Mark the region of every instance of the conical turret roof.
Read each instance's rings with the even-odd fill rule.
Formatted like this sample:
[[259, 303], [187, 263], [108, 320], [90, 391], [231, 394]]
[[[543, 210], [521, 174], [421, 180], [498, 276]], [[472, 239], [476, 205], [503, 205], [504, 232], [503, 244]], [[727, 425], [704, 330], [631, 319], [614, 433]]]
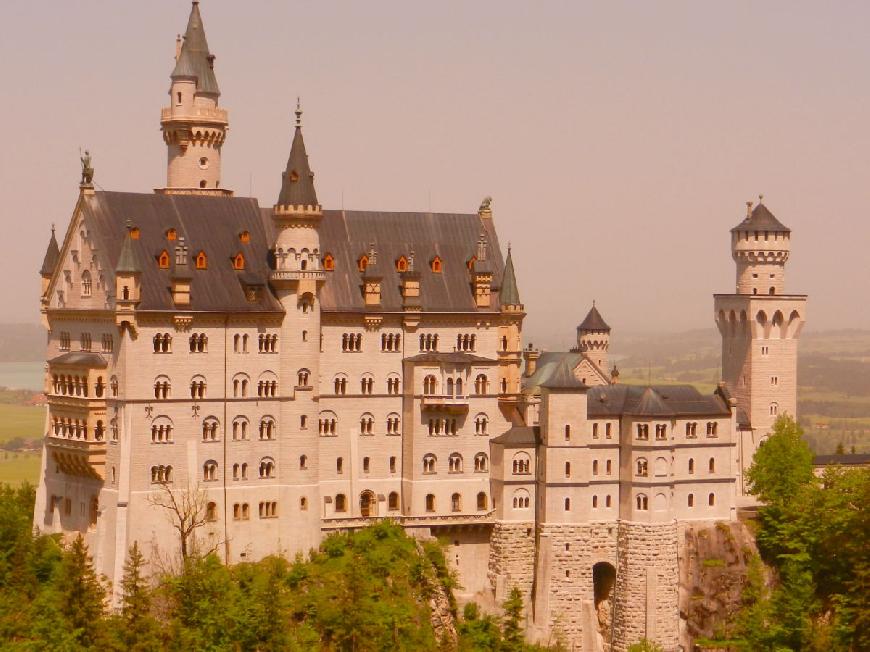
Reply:
[[747, 230], [786, 233], [790, 233], [790, 229], [782, 224], [769, 210], [764, 204], [759, 202], [747, 217], [739, 224], [732, 229], [732, 231], [743, 231]]
[[52, 276], [57, 265], [60, 255], [59, 247], [56, 239], [54, 226], [52, 226], [51, 235], [40, 271], [41, 276]]
[[502, 305], [520, 305], [521, 301], [516, 280], [511, 250], [509, 246], [504, 269], [499, 298]]
[[142, 273], [142, 268], [139, 259], [134, 247], [130, 227], [128, 231], [123, 243], [120, 255], [115, 269], [116, 273]]
[[594, 302], [592, 307], [587, 314], [583, 321], [578, 327], [577, 331], [604, 331], [609, 332], [611, 329], [607, 323], [603, 319]]
[[172, 80], [179, 77], [194, 77], [197, 81], [197, 92], [218, 95], [220, 94], [219, 88], [213, 68], [214, 57], [209, 51], [202, 20], [199, 9], [199, 1], [193, 1], [183, 44], [174, 69], [171, 75]]
[[310, 168], [303, 138], [301, 123], [302, 109], [297, 105], [296, 115], [297, 117], [294, 136], [285, 172], [282, 176], [282, 185], [277, 202], [279, 206], [317, 206], [318, 202], [314, 184], [314, 174]]

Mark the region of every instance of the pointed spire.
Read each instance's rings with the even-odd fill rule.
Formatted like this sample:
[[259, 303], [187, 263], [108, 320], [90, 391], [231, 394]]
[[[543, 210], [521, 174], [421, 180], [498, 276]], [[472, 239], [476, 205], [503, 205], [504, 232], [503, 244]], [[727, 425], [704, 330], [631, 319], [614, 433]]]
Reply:
[[40, 272], [41, 275], [48, 277], [52, 276], [57, 265], [57, 263], [60, 257], [59, 247], [55, 235], [55, 227], [52, 223], [51, 231], [51, 235], [44, 258]]
[[171, 78], [186, 77], [195, 78], [197, 83], [197, 92], [216, 95], [220, 93], [213, 67], [215, 57], [209, 51], [198, 1], [194, 0], [192, 5], [184, 38]]
[[610, 332], [611, 328], [609, 326], [604, 320], [593, 301], [593, 305], [582, 322], [577, 329], [579, 331], [599, 331]]
[[310, 168], [302, 134], [301, 119], [302, 114], [301, 103], [297, 100], [295, 132], [286, 169], [282, 176], [282, 185], [277, 204], [281, 206], [319, 206], [313, 181], [314, 175]]
[[127, 231], [115, 271], [116, 273], [135, 274], [142, 273], [142, 268], [133, 244], [132, 231], [132, 225], [128, 219], [127, 226]]
[[500, 302], [502, 306], [509, 305], [521, 305], [521, 301], [516, 280], [511, 250], [509, 245], [503, 275], [500, 291]]

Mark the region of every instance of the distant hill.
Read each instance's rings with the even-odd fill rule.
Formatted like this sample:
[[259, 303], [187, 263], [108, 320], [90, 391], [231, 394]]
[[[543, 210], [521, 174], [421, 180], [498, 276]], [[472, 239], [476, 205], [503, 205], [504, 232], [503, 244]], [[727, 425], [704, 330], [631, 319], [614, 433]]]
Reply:
[[0, 362], [25, 362], [38, 361], [44, 359], [45, 352], [46, 332], [40, 324], [0, 324]]

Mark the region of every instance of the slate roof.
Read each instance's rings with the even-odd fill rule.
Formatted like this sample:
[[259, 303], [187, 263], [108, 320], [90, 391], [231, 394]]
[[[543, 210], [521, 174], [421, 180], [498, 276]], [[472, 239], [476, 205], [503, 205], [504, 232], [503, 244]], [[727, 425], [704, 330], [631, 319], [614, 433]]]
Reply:
[[142, 273], [142, 265], [136, 253], [131, 236], [128, 228], [128, 233], [124, 238], [120, 255], [115, 269], [116, 273]]
[[514, 425], [505, 433], [489, 441], [494, 444], [499, 444], [506, 447], [532, 447], [539, 443], [540, 439], [540, 430], [538, 426], [528, 426]]
[[684, 385], [655, 385], [648, 387], [621, 384], [591, 387], [587, 393], [588, 414], [590, 418], [617, 417], [624, 415], [641, 416], [729, 416], [730, 412], [726, 404], [719, 395], [702, 395], [694, 386]]
[[80, 351], [68, 352], [49, 360], [49, 364], [54, 365], [60, 365], [81, 366], [93, 368], [106, 368], [108, 364], [105, 358], [99, 353]]
[[[112, 271], [134, 256], [142, 270], [140, 310], [175, 310], [170, 294], [171, 279], [184, 275], [191, 278], [191, 310], [223, 312], [284, 312], [268, 285], [273, 231], [271, 209], [260, 208], [255, 199], [204, 195], [173, 195], [98, 191], [83, 198], [82, 211], [98, 247]], [[498, 292], [493, 292], [491, 308], [479, 309], [475, 304], [467, 262], [472, 256], [481, 230], [485, 230], [489, 242], [495, 243], [489, 256], [498, 279], [504, 271], [492, 222], [475, 214], [398, 213], [371, 211], [325, 211], [321, 224], [321, 251], [335, 257], [335, 271], [326, 272], [327, 279], [321, 293], [322, 310], [336, 312], [366, 312], [357, 260], [375, 242], [382, 279], [382, 312], [402, 312], [401, 280], [394, 261], [414, 250], [421, 287], [420, 305], [424, 312], [499, 312]], [[122, 258], [128, 221], [139, 230], [139, 238], [130, 241], [129, 252]], [[187, 249], [187, 266], [175, 265], [175, 248], [183, 242]], [[197, 271], [193, 261], [200, 250], [206, 253], [209, 268]], [[165, 248], [172, 262], [169, 269], [159, 269], [156, 259]], [[233, 270], [231, 260], [238, 252], [244, 255], [246, 270]], [[258, 299], [250, 303], [245, 296], [246, 286], [259, 286]], [[429, 262], [437, 254], [442, 260], [442, 272], [432, 272]], [[175, 228], [177, 240], [167, 240], [166, 231]], [[239, 235], [247, 231], [251, 242], [242, 244]]]
[[609, 332], [612, 330], [604, 320], [594, 303], [592, 307], [589, 311], [581, 324], [577, 328], [578, 331], [604, 331]]
[[758, 203], [749, 215], [739, 224], [730, 230], [733, 232], [750, 230], [757, 231], [764, 231], [786, 233], [790, 233], [790, 229], [782, 224], [769, 210], [764, 204]]
[[546, 379], [541, 382], [540, 386], [548, 389], [586, 389], [587, 387], [584, 383], [575, 376], [574, 371], [576, 364], [566, 357], [554, 368], [552, 372]]
[[[416, 261], [415, 270], [420, 273], [420, 301], [423, 312], [499, 312], [501, 304], [497, 292], [493, 292], [491, 308], [481, 309], [476, 306], [467, 264], [474, 254], [481, 230], [485, 231], [490, 247], [488, 258], [493, 267], [493, 278], [501, 278], [504, 267], [494, 228], [490, 219], [482, 219], [476, 214], [326, 210], [320, 225], [321, 252], [335, 257], [335, 270], [326, 272], [327, 280], [320, 296], [322, 310], [327, 311], [365, 311], [361, 274], [358, 269], [358, 258], [368, 252], [372, 242], [377, 250], [379, 273], [382, 277], [380, 310], [384, 312], [402, 312], [401, 277], [395, 266], [395, 261], [414, 252]], [[430, 263], [436, 255], [442, 259], [442, 272], [432, 272]], [[264, 220], [271, 225], [271, 211], [264, 211]]]
[[[255, 199], [214, 196], [145, 194], [100, 191], [84, 198], [82, 211], [99, 250], [106, 253], [111, 270], [118, 266], [126, 233], [126, 220], [139, 229], [139, 239], [131, 241], [131, 249], [142, 265], [140, 310], [174, 310], [170, 292], [171, 276], [176, 269], [159, 269], [156, 259], [165, 248], [173, 260], [182, 237], [188, 249], [188, 274], [191, 278], [191, 311], [284, 312], [266, 285], [268, 278], [269, 241], [263, 226], [259, 208]], [[262, 287], [257, 302], [249, 302], [244, 295], [244, 284], [253, 280]], [[231, 258], [240, 252], [245, 256], [246, 269], [243, 273], [232, 268]], [[195, 270], [194, 259], [199, 250], [206, 252], [208, 269]], [[250, 243], [242, 245], [238, 235], [243, 231], [250, 233]], [[178, 240], [167, 241], [166, 231], [175, 228]]]
[[509, 247], [499, 294], [501, 303], [505, 305], [520, 305], [521, 301], [519, 293], [512, 260], [512, 255], [510, 247]]
[[180, 77], [192, 77], [196, 79], [197, 85], [197, 92], [219, 95], [220, 92], [213, 68], [213, 58], [210, 54], [199, 9], [199, 1], [193, 1], [182, 48], [171, 76], [174, 79]]
[[839, 454], [817, 455], [814, 457], [813, 466], [845, 465], [849, 466], [856, 465], [861, 466], [870, 465], [870, 454]]
[[56, 239], [54, 226], [52, 228], [51, 235], [43, 261], [40, 271], [41, 276], [52, 276], [60, 256], [59, 246]]

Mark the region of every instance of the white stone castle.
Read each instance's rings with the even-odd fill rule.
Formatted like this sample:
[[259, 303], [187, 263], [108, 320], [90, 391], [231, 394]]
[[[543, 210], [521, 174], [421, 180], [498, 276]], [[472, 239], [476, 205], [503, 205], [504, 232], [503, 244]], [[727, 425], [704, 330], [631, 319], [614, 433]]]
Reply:
[[42, 268], [42, 312], [48, 332], [46, 388], [49, 406], [34, 524], [43, 531], [85, 535], [98, 569], [118, 587], [127, 551], [134, 541], [155, 554], [176, 551], [179, 542], [168, 511], [153, 504], [155, 495], [204, 494], [204, 525], [195, 532], [200, 548], [214, 549], [230, 563], [309, 551], [328, 534], [389, 517], [415, 535], [444, 537], [465, 598], [493, 606], [518, 585], [527, 599], [529, 636], [541, 641], [560, 639], [580, 650], [623, 650], [644, 635], [675, 651], [681, 644], [677, 574], [680, 531], [688, 523], [733, 520], [744, 496], [743, 471], [779, 413], [795, 414], [797, 339], [804, 321], [806, 297], [783, 293], [791, 233], [759, 202], [732, 231], [731, 247], [738, 268], [736, 293], [715, 296], [716, 321], [722, 334], [723, 383], [708, 397], [691, 387], [621, 385], [608, 359], [610, 329], [594, 306], [578, 329], [576, 350], [544, 353], [522, 345], [523, 311], [510, 253], [503, 261], [489, 199], [471, 214], [324, 210], [318, 202], [297, 106], [295, 131], [277, 203], [267, 210], [221, 186], [221, 151], [228, 127], [197, 1], [193, 3], [184, 39], [179, 42], [161, 125], [168, 152], [167, 185], [151, 194], [95, 191], [87, 173], [61, 245], [52, 236]]

